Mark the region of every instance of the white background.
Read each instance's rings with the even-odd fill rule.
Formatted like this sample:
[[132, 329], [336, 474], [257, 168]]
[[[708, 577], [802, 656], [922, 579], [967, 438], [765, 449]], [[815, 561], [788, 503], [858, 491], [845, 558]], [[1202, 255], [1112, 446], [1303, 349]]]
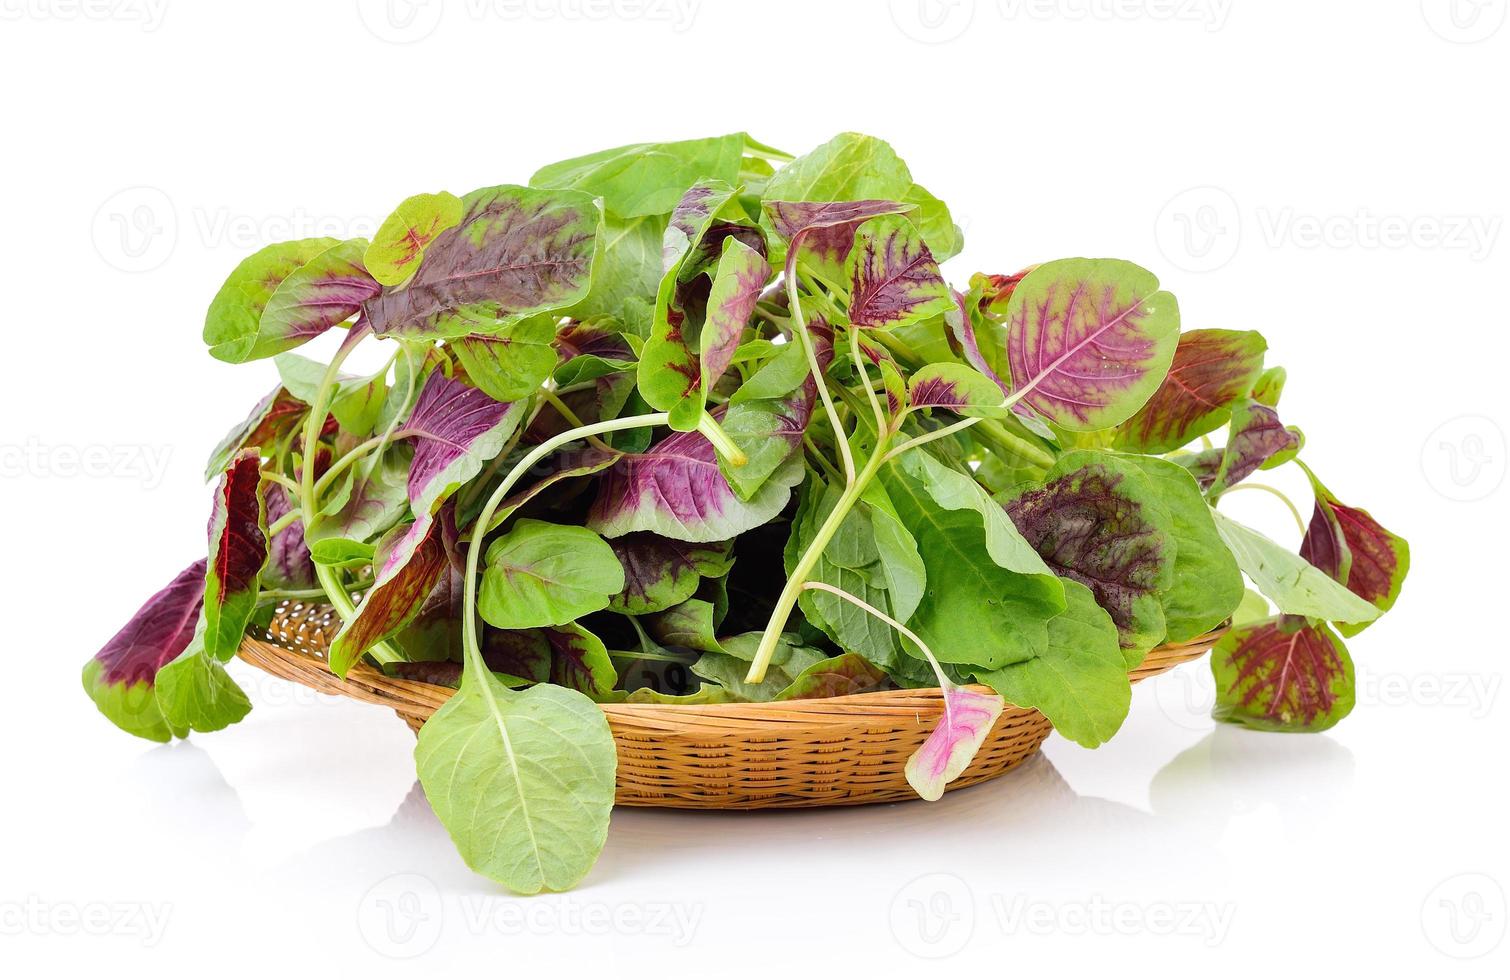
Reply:
[[[1505, 95], [1510, 86], [1506, 0], [1222, 0], [786, 2], [366, 1], [0, 0], [5, 380], [0, 384], [6, 656], [0, 860], [0, 962], [11, 977], [101, 969], [113, 976], [417, 976], [445, 966], [520, 976], [582, 968], [618, 975], [907, 972], [934, 958], [994, 975], [1285, 976], [1381, 968], [1437, 976], [1506, 975], [1505, 638], [1507, 272]], [[578, 891], [521, 902], [466, 871], [414, 786], [411, 735], [384, 710], [325, 700], [233, 665], [257, 709], [236, 729], [162, 748], [131, 739], [100, 718], [79, 688], [79, 668], [145, 598], [203, 550], [206, 452], [274, 381], [270, 363], [232, 367], [209, 359], [198, 338], [205, 305], [236, 261], [270, 240], [366, 234], [406, 194], [526, 180], [538, 164], [604, 146], [741, 130], [798, 153], [847, 128], [887, 137], [966, 229], [968, 250], [945, 268], [955, 279], [1077, 253], [1129, 258], [1157, 271], [1179, 299], [1186, 327], [1259, 328], [1291, 375], [1282, 414], [1308, 434], [1307, 456], [1335, 492], [1411, 538], [1415, 566], [1395, 613], [1351, 643], [1359, 674], [1358, 710], [1324, 736], [1280, 736], [1213, 727], [1204, 663], [1139, 687], [1124, 732], [1096, 753], [1053, 738], [1041, 759], [1001, 781], [926, 804], [767, 815], [616, 812], [603, 860]], [[1293, 544], [1289, 516], [1265, 494], [1234, 494], [1232, 512]], [[1274, 477], [1308, 506], [1302, 483], [1282, 471]]]

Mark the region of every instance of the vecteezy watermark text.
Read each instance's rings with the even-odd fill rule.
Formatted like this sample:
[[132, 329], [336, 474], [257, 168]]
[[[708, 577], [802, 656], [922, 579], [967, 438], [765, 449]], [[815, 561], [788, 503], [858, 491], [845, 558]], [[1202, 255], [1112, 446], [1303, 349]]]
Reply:
[[169, 0], [0, 0], [0, 20], [9, 21], [32, 20], [104, 22], [112, 21], [139, 24], [144, 32], [156, 31], [162, 24]]
[[168, 903], [109, 901], [49, 901], [34, 895], [23, 900], [0, 902], [0, 936], [44, 935], [65, 936], [125, 937], [137, 939], [145, 947], [155, 947], [162, 940], [173, 906]]
[[171, 456], [171, 447], [144, 445], [48, 445], [34, 437], [21, 444], [0, 444], [0, 479], [32, 478], [37, 479], [93, 479], [136, 480], [144, 489], [151, 490], [161, 485]]

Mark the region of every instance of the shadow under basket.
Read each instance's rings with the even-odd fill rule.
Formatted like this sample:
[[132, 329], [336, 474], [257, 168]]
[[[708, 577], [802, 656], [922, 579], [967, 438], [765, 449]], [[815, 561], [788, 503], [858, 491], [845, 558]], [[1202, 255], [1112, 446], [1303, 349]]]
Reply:
[[[906, 761], [930, 734], [944, 708], [940, 690], [928, 689], [880, 691], [833, 698], [779, 702], [694, 705], [602, 704], [617, 746], [617, 804], [704, 809], [750, 809], [849, 805], [918, 799], [903, 775]], [[454, 692], [453, 688], [388, 676], [363, 662], [353, 667], [344, 679], [330, 672], [323, 653], [340, 624], [330, 606], [295, 603], [281, 606], [263, 637], [246, 636], [238, 653], [243, 660], [271, 674], [318, 690], [392, 708], [415, 732]], [[1053, 728], [1039, 711], [1007, 705], [965, 773], [948, 785], [950, 791], [997, 777], [1031, 757]], [[1133, 683], [1203, 656], [1224, 631], [1218, 630], [1181, 644], [1156, 647], [1130, 675]]]

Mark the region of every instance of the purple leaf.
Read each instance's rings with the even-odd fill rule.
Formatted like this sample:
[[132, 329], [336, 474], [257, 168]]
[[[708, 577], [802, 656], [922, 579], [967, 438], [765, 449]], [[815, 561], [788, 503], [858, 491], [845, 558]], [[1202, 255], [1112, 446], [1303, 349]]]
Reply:
[[1043, 487], [1026, 491], [1005, 506], [1016, 527], [1056, 574], [1086, 585], [1117, 626], [1123, 648], [1146, 649], [1163, 639], [1166, 624], [1159, 595], [1173, 584], [1174, 563], [1172, 519], [1153, 486], [1137, 468], [1108, 453], [1075, 450], [1060, 457]]
[[576, 624], [568, 624], [564, 626], [541, 629], [551, 649], [550, 683], [579, 691], [596, 700], [604, 699], [614, 687], [617, 675], [603, 643], [597, 636]]
[[942, 278], [938, 267], [916, 228], [906, 218], [896, 215], [886, 215], [866, 222], [856, 230], [854, 246], [845, 264], [852, 284], [848, 315], [855, 327], [893, 329], [944, 314], [954, 308], [953, 294]]
[[1274, 409], [1248, 399], [1233, 407], [1227, 442], [1222, 451], [1220, 464], [1209, 488], [1212, 495], [1218, 495], [1260, 469], [1269, 469], [1293, 458], [1303, 445], [1300, 430], [1282, 425]]
[[[1409, 568], [1409, 543], [1382, 526], [1366, 511], [1343, 504], [1307, 469], [1315, 499], [1313, 515], [1299, 551], [1300, 556], [1382, 611], [1390, 610], [1397, 599]], [[1353, 636], [1366, 627], [1367, 623], [1337, 624], [1344, 636]]]
[[555, 344], [564, 362], [580, 356], [592, 356], [610, 360], [632, 360], [634, 356], [633, 350], [621, 332], [596, 323], [571, 321], [558, 330]]
[[1159, 290], [1156, 277], [1137, 266], [1120, 260], [1066, 259], [1039, 265], [1016, 286], [1009, 299], [1006, 329], [1006, 354], [1015, 395], [1051, 422], [1073, 431], [1089, 431], [1116, 426], [1136, 413], [1161, 384], [1171, 363], [1179, 332], [1179, 317], [1174, 297]]
[[842, 269], [854, 245], [857, 229], [869, 219], [888, 214], [899, 214], [912, 210], [913, 205], [884, 200], [861, 200], [844, 202], [806, 202], [766, 201], [763, 205], [777, 233], [789, 243], [788, 267], [794, 267], [799, 259], [827, 270]]
[[216, 490], [209, 531], [209, 561], [205, 582], [205, 652], [213, 658], [224, 662], [234, 656], [256, 605], [261, 574], [269, 555], [264, 505], [260, 489], [260, 458], [256, 450], [244, 450], [233, 459]]
[[732, 565], [732, 540], [699, 545], [671, 539], [647, 532], [636, 532], [612, 539], [608, 542], [624, 569], [625, 589], [610, 601], [610, 610], [630, 615], [643, 615], [663, 611], [692, 597], [704, 577], [717, 578], [727, 573]]
[[696, 542], [721, 541], [766, 523], [782, 511], [790, 496], [791, 488], [802, 480], [803, 466], [795, 456], [784, 461], [749, 500], [740, 500], [720, 470], [714, 448], [702, 434], [694, 431], [673, 433], [642, 453], [626, 454], [600, 481], [599, 492], [588, 516], [587, 526], [610, 538], [636, 531], [653, 531], [673, 539]]
[[364, 306], [377, 335], [429, 339], [489, 334], [532, 315], [567, 307], [587, 296], [595, 256], [597, 231], [602, 216], [591, 196], [572, 191], [548, 191], [505, 185], [477, 190], [463, 197], [464, 212], [460, 224], [441, 233], [428, 247], [416, 273], [403, 288], [388, 288]]
[[990, 417], [1000, 417], [1006, 414], [1005, 397], [997, 385], [984, 375], [967, 366], [950, 362], [925, 365], [913, 374], [907, 393], [907, 399], [912, 408], [941, 408], [963, 415]]
[[130, 619], [83, 668], [83, 687], [106, 717], [128, 733], [158, 741], [167, 741], [175, 734], [156, 701], [155, 684], [158, 671], [185, 651], [193, 640], [202, 607], [207, 563], [203, 558], [188, 567], [142, 605]]
[[328, 658], [331, 670], [341, 677], [372, 646], [398, 632], [415, 619], [449, 568], [449, 560], [444, 546], [441, 520], [423, 512], [415, 523], [391, 532], [379, 543], [378, 554], [387, 556], [379, 562], [374, 583], [331, 643]]
[[298, 425], [308, 410], [307, 405], [280, 385], [258, 402], [246, 419], [229, 432], [212, 454], [205, 473], [205, 481], [216, 478], [229, 466], [233, 457], [244, 449], [255, 448], [270, 450], [284, 436]]
[[523, 402], [503, 403], [466, 384], [435, 371], [427, 379], [402, 433], [414, 439], [415, 450], [409, 473], [408, 494], [415, 515], [431, 514], [450, 494], [478, 474], [484, 464], [498, 455], [522, 417]]
[[269, 245], [240, 262], [213, 299], [206, 315], [202, 336], [213, 357], [233, 363], [239, 363], [277, 353], [280, 348], [258, 350], [258, 335], [265, 308], [282, 283], [308, 262], [340, 243], [333, 238], [312, 238]]
[[[262, 576], [267, 585], [279, 589], [309, 589], [316, 585], [315, 570], [306, 541], [302, 520], [295, 520], [271, 537], [269, 561]], [[281, 484], [270, 484], [265, 491], [266, 522], [270, 527], [293, 509], [287, 492]]]
[[1266, 344], [1257, 331], [1193, 330], [1180, 336], [1168, 375], [1143, 408], [1119, 428], [1114, 444], [1119, 449], [1148, 454], [1160, 454], [1173, 451], [1228, 422], [1233, 404], [1246, 396], [1262, 370]]
[[1342, 641], [1323, 623], [1312, 622], [1303, 617], [1282, 615], [1230, 631], [1212, 651], [1212, 668], [1218, 690], [1214, 718], [1268, 731], [1316, 732], [1330, 728], [1350, 712], [1355, 700], [1353, 663]]
[[250, 356], [263, 357], [292, 349], [357, 314], [365, 302], [378, 294], [382, 287], [367, 272], [362, 261], [368, 243], [363, 239], [353, 239], [324, 250], [284, 279], [269, 299], [262, 313]]
[[946, 784], [960, 775], [968, 766], [1004, 708], [1005, 702], [999, 695], [978, 692], [962, 687], [950, 687], [942, 691], [946, 710], [924, 744], [908, 759], [905, 769], [906, 779], [922, 799], [936, 802], [943, 794]]
[[705, 392], [712, 389], [728, 368], [758, 298], [771, 274], [771, 269], [761, 252], [748, 246], [738, 238], [731, 235], [725, 239], [706, 308], [706, 318], [701, 331], [700, 381]]

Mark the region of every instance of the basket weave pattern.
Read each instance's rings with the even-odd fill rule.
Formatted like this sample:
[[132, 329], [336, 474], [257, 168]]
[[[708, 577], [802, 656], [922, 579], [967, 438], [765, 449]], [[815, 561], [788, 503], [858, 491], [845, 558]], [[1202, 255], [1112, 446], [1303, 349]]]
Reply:
[[[707, 809], [745, 809], [844, 805], [917, 799], [904, 777], [905, 761], [924, 742], [944, 709], [939, 689], [878, 691], [835, 698], [768, 703], [691, 705], [603, 704], [618, 752], [617, 804]], [[330, 672], [322, 654], [340, 624], [330, 607], [295, 603], [281, 608], [263, 638], [248, 636], [240, 646], [239, 657], [267, 672], [314, 689], [392, 708], [415, 732], [455, 691], [447, 687], [387, 676], [366, 664], [355, 665], [343, 680]], [[1038, 710], [1007, 706], [970, 765], [947, 789], [953, 790], [998, 776], [1032, 756], [1053, 728]], [[1183, 644], [1156, 648], [1130, 676], [1136, 682], [1202, 656], [1219, 637], [1219, 630]]]

